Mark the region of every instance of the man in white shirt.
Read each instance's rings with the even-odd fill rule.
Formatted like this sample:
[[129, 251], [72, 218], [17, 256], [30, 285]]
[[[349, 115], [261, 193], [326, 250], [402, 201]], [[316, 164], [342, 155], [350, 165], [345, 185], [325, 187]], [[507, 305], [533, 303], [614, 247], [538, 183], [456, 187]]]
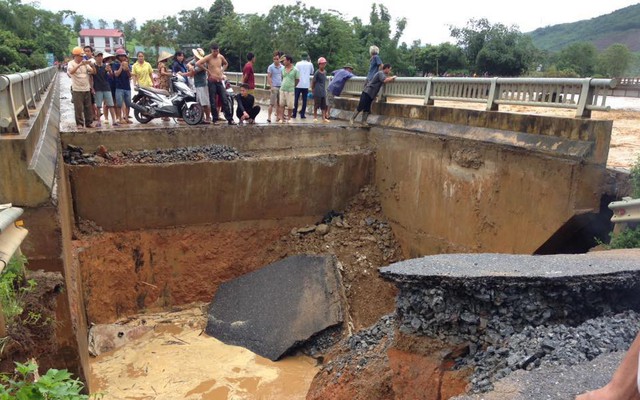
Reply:
[[301, 55], [301, 60], [296, 63], [295, 67], [299, 72], [299, 82], [296, 87], [294, 95], [295, 96], [293, 113], [291, 117], [296, 118], [298, 107], [298, 100], [301, 94], [302, 96], [302, 107], [299, 112], [301, 119], [306, 119], [305, 115], [307, 106], [307, 98], [311, 81], [311, 77], [314, 73], [314, 69], [313, 65], [309, 60], [309, 55], [304, 51]]

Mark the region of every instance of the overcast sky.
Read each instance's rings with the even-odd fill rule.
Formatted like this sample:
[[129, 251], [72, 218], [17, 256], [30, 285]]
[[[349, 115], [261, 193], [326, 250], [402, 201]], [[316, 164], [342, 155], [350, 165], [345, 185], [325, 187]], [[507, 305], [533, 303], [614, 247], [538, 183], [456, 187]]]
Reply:
[[[381, 0], [374, 3], [386, 5], [393, 20], [404, 17], [408, 21], [402, 40], [409, 44], [415, 40], [420, 40], [424, 44], [438, 44], [448, 41], [454, 42], [449, 36], [449, 25], [463, 27], [470, 18], [486, 18], [492, 23], [501, 23], [508, 26], [517, 25], [522, 32], [529, 32], [538, 28], [561, 23], [567, 23], [597, 17], [637, 3], [629, 0], [588, 1], [580, 0], [532, 0], [528, 1], [484, 0], [431, 1], [417, 0]], [[182, 0], [174, 2], [156, 1], [111, 0], [102, 3], [89, 0], [80, 0], [72, 3], [68, 0], [39, 0], [40, 8], [55, 11], [70, 9], [93, 20], [104, 19], [111, 23], [115, 18], [125, 22], [135, 16], [139, 28], [147, 19], [158, 19], [171, 15], [175, 15], [182, 10], [189, 10], [201, 7], [207, 9], [213, 4], [213, 0]], [[309, 0], [301, 2], [310, 7], [315, 7], [326, 11], [330, 9], [340, 12], [345, 18], [360, 17], [366, 24], [373, 1], [352, 1]], [[296, 0], [232, 0], [236, 13], [247, 13], [266, 14], [272, 6], [279, 4], [290, 5], [296, 4]]]

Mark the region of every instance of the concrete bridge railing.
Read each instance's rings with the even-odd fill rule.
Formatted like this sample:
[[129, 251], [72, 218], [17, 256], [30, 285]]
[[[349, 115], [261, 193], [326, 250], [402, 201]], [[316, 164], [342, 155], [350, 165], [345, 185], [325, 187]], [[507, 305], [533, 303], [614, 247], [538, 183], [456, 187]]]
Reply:
[[20, 130], [19, 119], [29, 119], [30, 115], [30, 110], [35, 110], [42, 95], [50, 85], [56, 75], [57, 71], [55, 67], [51, 67], [28, 72], [5, 75], [0, 75], [0, 134], [19, 134]]
[[[481, 78], [416, 77], [412, 78], [399, 78], [392, 84], [383, 86], [379, 99], [384, 102], [391, 98], [424, 99], [424, 105], [433, 105], [435, 100], [485, 103], [487, 111], [497, 111], [500, 105], [518, 105], [575, 109], [577, 118], [589, 118], [594, 110], [607, 111], [611, 108], [605, 105], [607, 96], [617, 83], [615, 79], [571, 78]], [[365, 82], [365, 77], [355, 77], [346, 82], [343, 94], [359, 97]], [[256, 87], [267, 89], [268, 86], [266, 74], [256, 74]], [[228, 79], [237, 85], [242, 80], [242, 73], [226, 72]]]

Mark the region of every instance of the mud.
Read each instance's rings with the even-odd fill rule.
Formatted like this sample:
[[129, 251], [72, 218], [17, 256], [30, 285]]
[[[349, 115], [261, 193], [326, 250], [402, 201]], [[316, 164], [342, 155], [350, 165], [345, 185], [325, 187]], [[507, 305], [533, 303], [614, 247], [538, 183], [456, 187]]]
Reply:
[[[344, 210], [337, 210], [316, 221], [295, 220], [208, 226], [116, 233], [101, 233], [98, 227], [84, 223], [75, 243], [82, 271], [89, 321], [96, 323], [118, 322], [126, 324], [154, 326], [153, 330], [115, 350], [101, 355], [92, 361], [93, 393], [107, 393], [105, 399], [129, 397], [165, 399], [174, 398], [196, 398], [291, 399], [304, 398], [317, 371], [316, 360], [302, 356], [288, 357], [274, 365], [236, 346], [231, 351], [202, 333], [206, 319], [199, 308], [190, 308], [183, 317], [166, 311], [155, 314], [140, 314], [143, 310], [175, 308], [181, 304], [211, 300], [219, 283], [292, 254], [335, 254], [339, 262], [348, 303], [347, 318], [342, 334], [346, 335], [371, 325], [395, 309], [395, 286], [379, 277], [378, 268], [400, 260], [402, 252], [382, 212], [377, 191], [365, 186]], [[325, 355], [316, 347], [312, 352], [319, 361]]]
[[[64, 279], [60, 273], [37, 271], [27, 271], [26, 280], [16, 289], [23, 308], [23, 312], [13, 320], [6, 321], [8, 336], [1, 341], [0, 372], [5, 373], [13, 373], [16, 361], [23, 363], [31, 359], [37, 359], [41, 373], [59, 364], [56, 358], [58, 347], [56, 339], [56, 310], [58, 306], [58, 296], [64, 291]], [[33, 284], [27, 284], [29, 280]]]

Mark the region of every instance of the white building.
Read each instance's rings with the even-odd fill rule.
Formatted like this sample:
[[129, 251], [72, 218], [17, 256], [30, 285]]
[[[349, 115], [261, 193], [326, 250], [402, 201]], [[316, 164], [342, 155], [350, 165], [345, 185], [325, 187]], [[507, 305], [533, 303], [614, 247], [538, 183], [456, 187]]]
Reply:
[[125, 46], [125, 42], [124, 33], [117, 29], [83, 29], [79, 31], [78, 45], [82, 47], [89, 45], [96, 51], [99, 50], [114, 53], [116, 49]]

